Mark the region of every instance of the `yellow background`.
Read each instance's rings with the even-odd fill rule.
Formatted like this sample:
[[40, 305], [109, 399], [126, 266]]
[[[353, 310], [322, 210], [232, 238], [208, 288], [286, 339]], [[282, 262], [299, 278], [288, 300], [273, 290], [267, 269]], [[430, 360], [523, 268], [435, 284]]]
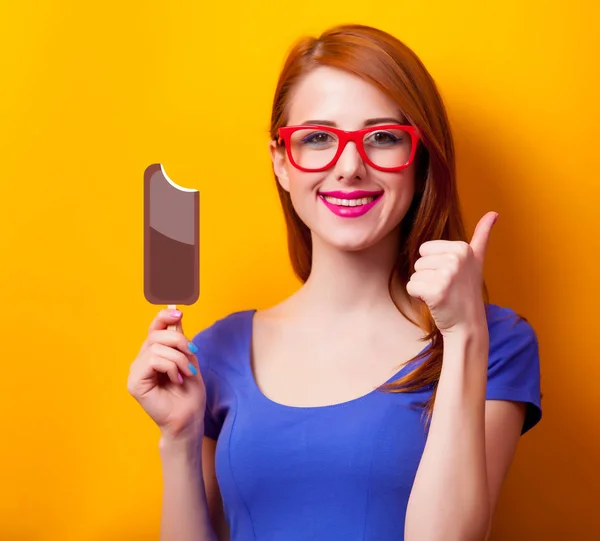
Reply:
[[175, 182], [201, 191], [201, 300], [185, 310], [184, 324], [189, 336], [231, 311], [271, 304], [297, 288], [287, 258], [284, 229], [266, 149], [272, 92], [286, 51], [295, 38], [344, 21], [376, 25], [397, 35], [417, 52], [440, 85], [455, 129], [462, 196], [469, 230], [490, 208], [500, 213], [490, 249], [486, 275], [494, 302], [512, 307], [527, 316], [538, 332], [543, 363], [544, 421], [522, 440], [496, 515], [493, 541], [600, 539], [598, 504], [600, 429], [598, 420], [600, 367], [595, 340], [600, 300], [597, 268], [600, 179], [597, 173], [600, 71], [597, 4], [591, 1], [479, 2], [376, 2], [331, 0], [327, 2], [280, 2], [118, 1], [86, 1], [3, 2], [0, 12], [0, 155], [0, 282], [3, 304], [0, 314], [2, 377], [0, 389], [0, 540], [5, 541], [136, 541], [157, 539], [161, 484], [156, 429], [126, 391], [127, 372], [157, 309], [143, 298], [142, 249], [142, 177], [145, 166], [160, 161]]

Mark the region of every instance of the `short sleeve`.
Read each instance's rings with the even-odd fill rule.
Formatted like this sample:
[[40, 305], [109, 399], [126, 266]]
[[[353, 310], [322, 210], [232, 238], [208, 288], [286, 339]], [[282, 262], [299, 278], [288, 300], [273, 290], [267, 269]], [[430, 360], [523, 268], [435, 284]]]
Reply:
[[526, 415], [521, 434], [525, 433], [536, 425], [542, 418], [539, 349], [536, 333], [530, 324], [524, 319], [511, 310], [490, 305], [488, 313], [488, 324], [490, 335], [490, 342], [488, 366], [487, 400], [504, 400], [522, 402], [526, 404]]
[[217, 440], [221, 429], [221, 425], [217, 420], [213, 413], [215, 406], [215, 400], [217, 395], [215, 387], [215, 376], [211, 368], [211, 361], [214, 356], [215, 343], [212, 338], [213, 328], [210, 327], [196, 334], [192, 341], [198, 349], [196, 355], [206, 391], [206, 405], [204, 415], [204, 435], [212, 439]]

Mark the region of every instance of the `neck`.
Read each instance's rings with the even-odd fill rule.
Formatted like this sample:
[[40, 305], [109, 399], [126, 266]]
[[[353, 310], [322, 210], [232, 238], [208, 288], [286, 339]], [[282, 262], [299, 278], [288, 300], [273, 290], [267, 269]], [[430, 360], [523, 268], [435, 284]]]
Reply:
[[[312, 267], [310, 276], [299, 293], [302, 299], [324, 316], [330, 315], [337, 317], [354, 313], [367, 313], [380, 309], [397, 311], [390, 296], [390, 279], [397, 257], [399, 241], [399, 232], [394, 232], [377, 244], [365, 250], [351, 252], [334, 249], [313, 235]], [[410, 302], [395, 276], [392, 285], [395, 298], [403, 310], [409, 309]]]

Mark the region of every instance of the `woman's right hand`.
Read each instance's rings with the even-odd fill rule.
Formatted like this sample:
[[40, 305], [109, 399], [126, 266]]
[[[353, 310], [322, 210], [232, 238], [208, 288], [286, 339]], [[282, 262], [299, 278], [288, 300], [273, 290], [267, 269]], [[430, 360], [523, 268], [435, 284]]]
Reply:
[[[179, 311], [161, 310], [151, 324], [148, 335], [137, 357], [131, 365], [128, 380], [128, 390], [159, 427], [163, 437], [176, 439], [182, 437], [202, 437], [198, 432], [202, 431], [206, 398], [204, 383], [198, 367], [198, 362], [194, 352], [196, 348], [185, 336], [180, 323], [182, 315]], [[177, 324], [177, 330], [168, 330], [168, 326]]]

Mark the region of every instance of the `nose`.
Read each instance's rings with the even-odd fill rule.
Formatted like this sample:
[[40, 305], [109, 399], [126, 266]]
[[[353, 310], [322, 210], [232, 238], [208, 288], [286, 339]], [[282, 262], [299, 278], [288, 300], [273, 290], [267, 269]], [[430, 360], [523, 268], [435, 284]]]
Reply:
[[345, 181], [348, 182], [359, 180], [365, 176], [365, 165], [358, 151], [355, 142], [349, 141], [343, 150], [334, 167], [334, 172], [336, 179], [341, 182]]

